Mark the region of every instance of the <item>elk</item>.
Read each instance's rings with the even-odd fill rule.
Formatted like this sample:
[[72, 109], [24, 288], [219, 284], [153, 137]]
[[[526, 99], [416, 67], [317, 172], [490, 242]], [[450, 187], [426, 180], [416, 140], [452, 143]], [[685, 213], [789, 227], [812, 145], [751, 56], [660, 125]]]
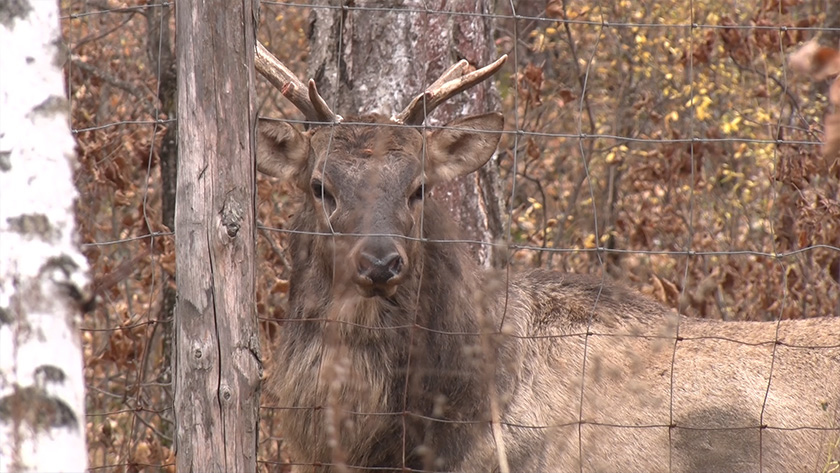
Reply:
[[297, 472], [412, 471], [485, 472], [806, 472], [837, 464], [840, 443], [840, 318], [772, 322], [721, 322], [687, 318], [618, 285], [588, 276], [538, 270], [516, 273], [480, 269], [464, 248], [452, 243], [459, 235], [446, 210], [427, 194], [438, 183], [476, 171], [494, 154], [504, 127], [500, 113], [465, 117], [436, 130], [419, 127], [436, 105], [494, 74], [505, 58], [468, 74], [464, 62], [455, 65], [393, 118], [374, 114], [343, 119], [328, 108], [312, 81], [305, 85], [259, 45], [256, 66], [310, 121], [323, 123], [304, 133], [284, 122], [259, 123], [258, 167], [261, 172], [293, 182], [303, 199], [292, 222], [289, 245], [292, 262], [288, 313], [273, 353], [265, 390], [277, 410], [285, 442]]

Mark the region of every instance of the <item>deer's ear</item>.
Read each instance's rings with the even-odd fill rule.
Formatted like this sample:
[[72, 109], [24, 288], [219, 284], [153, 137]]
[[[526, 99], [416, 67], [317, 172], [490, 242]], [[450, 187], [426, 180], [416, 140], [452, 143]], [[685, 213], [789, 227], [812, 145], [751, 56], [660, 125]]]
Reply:
[[309, 147], [309, 136], [298, 131], [288, 123], [260, 119], [258, 123], [257, 156], [257, 167], [259, 171], [265, 174], [287, 180], [292, 180], [296, 183], [303, 178], [308, 165]]
[[496, 150], [504, 127], [504, 120], [501, 113], [495, 112], [487, 114], [472, 116], [456, 120], [448, 124], [443, 128], [428, 133], [426, 144], [427, 148], [427, 184], [434, 185], [476, 171], [488, 161]]

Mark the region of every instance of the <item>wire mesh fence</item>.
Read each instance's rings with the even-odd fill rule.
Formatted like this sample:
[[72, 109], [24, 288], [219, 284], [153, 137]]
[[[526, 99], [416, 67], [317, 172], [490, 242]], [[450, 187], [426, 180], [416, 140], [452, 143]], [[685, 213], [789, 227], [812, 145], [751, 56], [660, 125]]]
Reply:
[[[813, 0], [744, 5], [740, 2], [512, 2], [495, 6], [493, 11], [454, 12], [445, 8], [394, 7], [373, 2], [326, 5], [263, 1], [259, 36], [301, 79], [306, 77], [309, 20], [315, 9], [338, 9], [347, 17], [389, 14], [448, 18], [458, 14], [492, 19], [496, 49], [510, 58], [494, 82], [506, 124], [495, 163], [501, 172], [505, 230], [497, 242], [450, 238], [441, 245], [493, 245], [504, 248], [510, 270], [480, 289], [508, 295], [527, 287], [509, 288], [510, 276], [540, 268], [591, 275], [594, 305], [583, 314], [608, 314], [629, 295], [611, 293], [610, 278], [690, 317], [678, 323], [627, 327], [584, 323], [567, 329], [504, 333], [534, 354], [552, 354], [544, 369], [566, 370], [565, 395], [532, 404], [532, 410], [557, 410], [558, 416], [541, 416], [524, 409], [506, 420], [491, 416], [491, 404], [471, 418], [429, 418], [409, 409], [357, 411], [263, 401], [259, 461], [261, 471], [287, 471], [299, 460], [289, 456], [277, 420], [280, 410], [307, 409], [361, 425], [375, 417], [409, 418], [396, 438], [443, 423], [498, 423], [502, 430], [490, 434], [496, 444], [515, 432], [551, 430], [551, 439], [563, 439], [579, 457], [619, 458], [639, 444], [666, 446], [648, 451], [638, 470], [683, 471], [705, 467], [680, 454], [686, 443], [708, 449], [706, 458], [761, 458], [762, 471], [772, 471], [774, 435], [788, 434], [802, 445], [819, 445], [808, 471], [835, 471], [838, 467], [840, 415], [836, 403], [840, 336], [809, 318], [840, 316], [840, 172], [822, 153], [828, 84], [792, 73], [786, 61], [790, 53], [810, 38], [840, 38], [840, 25], [830, 25], [834, 4]], [[84, 249], [93, 266], [99, 305], [82, 324], [87, 376], [88, 443], [91, 471], [175, 470], [170, 349], [174, 282], [173, 197], [165, 184], [175, 182], [170, 152], [174, 138], [174, 3], [62, 0], [62, 25], [69, 56], [66, 71], [81, 164], [75, 179], [83, 199], [77, 205]], [[300, 211], [299, 192], [292, 183], [261, 177], [258, 188], [258, 307], [267, 364], [278, 335], [295, 323], [333, 324], [328, 318], [302, 322], [287, 311], [292, 258], [288, 250], [293, 215]], [[476, 348], [476, 370], [505, 369], [510, 360], [493, 360], [483, 331], [448, 332], [410, 322], [373, 327], [347, 320], [360, 331], [401, 333], [434, 347], [444, 339]], [[749, 408], [719, 422], [683, 406], [701, 406], [715, 388], [743, 396]], [[294, 122], [301, 117], [267, 82], [258, 83], [260, 114]], [[689, 373], [704, 361], [716, 368], [717, 383], [701, 383]], [[645, 385], [626, 373], [649, 372], [640, 365], [662, 367], [667, 373]], [[814, 406], [777, 407], [809, 390], [813, 391]], [[343, 362], [324, 368], [336, 380]], [[481, 291], [475, 305], [499, 298]], [[504, 406], [519, 394], [496, 393]], [[587, 471], [582, 464], [564, 465], [570, 471]], [[513, 459], [523, 446], [507, 444]], [[576, 398], [575, 407], [555, 405]], [[749, 326], [746, 321], [775, 322]]]

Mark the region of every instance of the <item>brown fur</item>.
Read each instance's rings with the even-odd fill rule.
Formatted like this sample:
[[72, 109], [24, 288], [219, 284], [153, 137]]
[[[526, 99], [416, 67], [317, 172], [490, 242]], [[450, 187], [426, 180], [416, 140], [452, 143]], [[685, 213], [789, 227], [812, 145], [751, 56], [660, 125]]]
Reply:
[[[486, 133], [501, 124], [491, 116], [453, 124], [478, 130], [468, 134], [422, 134], [417, 130], [386, 126], [383, 117], [363, 117], [373, 125], [337, 126], [299, 135], [283, 125], [261, 125], [260, 169], [296, 180], [306, 199], [293, 224], [290, 311], [274, 354], [266, 390], [278, 408], [283, 433], [298, 472], [427, 470], [477, 472], [499, 471], [503, 457], [510, 472], [793, 472], [820, 471], [840, 454], [840, 319], [829, 318], [772, 323], [703, 321], [680, 317], [654, 302], [608, 282], [583, 276], [538, 270], [510, 275], [479, 270], [461, 246], [444, 242], [458, 237], [448, 216], [429, 198], [417, 206], [408, 200], [423, 177], [428, 185], [475, 169], [488, 159], [497, 139]], [[353, 281], [359, 251], [382, 246], [398, 248], [406, 259], [397, 290], [389, 297], [365, 297]], [[320, 178], [333, 201], [313, 195], [310, 182]], [[466, 163], [446, 164], [447, 152]], [[294, 153], [283, 149], [289, 142], [297, 143]], [[475, 157], [463, 148], [482, 148]], [[429, 156], [422, 159], [424, 142]]]

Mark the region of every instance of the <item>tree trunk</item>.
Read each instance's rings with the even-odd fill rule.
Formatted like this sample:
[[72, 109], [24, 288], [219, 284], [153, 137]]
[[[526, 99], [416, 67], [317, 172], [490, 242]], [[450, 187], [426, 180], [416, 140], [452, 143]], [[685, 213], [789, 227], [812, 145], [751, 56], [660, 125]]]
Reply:
[[178, 71], [178, 110], [189, 112], [179, 115], [178, 138], [179, 158], [175, 218], [178, 295], [175, 325], [175, 402], [178, 471], [241, 472], [255, 471], [259, 398], [260, 366], [255, 300], [254, 260], [255, 232], [255, 141], [252, 134], [256, 125], [253, 65], [258, 1], [183, 0], [176, 10]]
[[[310, 36], [310, 76], [315, 79], [323, 96], [337, 113], [347, 115], [375, 112], [390, 114], [398, 112], [414, 97], [440, 76], [445, 69], [459, 60], [466, 59], [471, 65], [481, 67], [496, 59], [491, 17], [458, 13], [487, 14], [491, 9], [489, 0], [470, 1], [441, 0], [434, 12], [424, 12], [428, 4], [420, 0], [394, 1], [390, 11], [365, 11], [365, 7], [383, 7], [382, 1], [362, 0], [344, 0], [345, 9], [314, 8]], [[494, 158], [489, 165], [475, 173], [434, 189], [433, 197], [445, 202], [461, 226], [463, 238], [494, 244], [502, 234], [501, 208], [498, 160]], [[492, 81], [485, 82], [451, 99], [428, 118], [425, 125], [441, 125], [461, 116], [498, 110], [499, 102], [492, 90]], [[504, 252], [497, 252], [488, 244], [472, 246], [475, 255], [484, 266], [500, 266], [505, 263]]]
[[64, 60], [57, 47], [60, 42], [58, 6], [54, 1], [17, 0], [0, 7], [0, 44], [4, 45], [0, 67], [0, 125], [0, 187], [4, 196], [0, 199], [0, 471], [84, 471], [87, 467], [85, 435], [84, 388], [82, 352], [78, 326], [84, 288], [88, 283], [87, 262], [77, 246], [74, 207], [77, 192], [73, 184], [73, 169], [76, 164], [75, 143], [71, 135], [61, 67]]
[[[163, 114], [169, 119], [175, 119], [177, 115], [177, 68], [172, 45], [172, 33], [170, 23], [173, 7], [164, 4], [157, 8], [149, 8], [144, 13], [147, 23], [147, 54], [151, 70], [155, 71], [158, 87], [158, 96]], [[177, 121], [172, 121], [167, 125], [158, 154], [160, 161], [162, 222], [172, 232], [175, 228], [175, 217], [178, 149]], [[158, 374], [156, 381], [162, 385], [171, 385], [172, 347], [173, 324], [177, 293], [173, 283], [174, 275], [164, 269], [162, 273], [162, 297], [158, 319], [153, 336], [160, 338], [162, 358], [161, 366], [168, 369]], [[174, 424], [174, 413], [168, 410], [162, 415]], [[172, 433], [167, 430], [162, 430], [166, 437], [173, 437]], [[172, 391], [167, 389], [167, 394], [171, 397]]]

